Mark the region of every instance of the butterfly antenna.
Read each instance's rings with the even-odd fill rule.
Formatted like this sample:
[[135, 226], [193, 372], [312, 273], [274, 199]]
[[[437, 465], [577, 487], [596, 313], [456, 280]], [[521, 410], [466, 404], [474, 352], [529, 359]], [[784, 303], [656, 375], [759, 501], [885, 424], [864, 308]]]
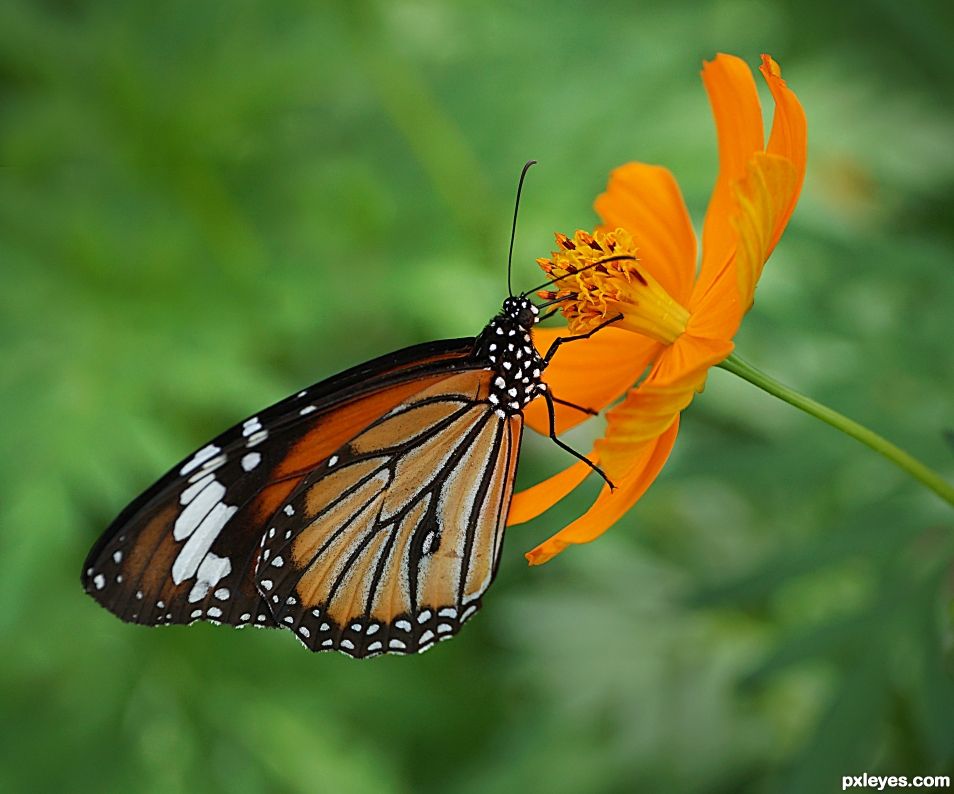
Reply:
[[618, 254], [597, 261], [578, 269], [574, 272], [569, 272], [563, 275], [547, 281], [540, 285], [524, 292], [521, 297], [526, 297], [532, 293], [544, 288], [545, 287], [554, 284], [558, 281], [569, 277], [609, 262], [618, 261], [638, 261], [637, 257], [629, 254]]
[[518, 183], [513, 219], [512, 228], [508, 258], [508, 294], [513, 297], [511, 272], [512, 274], [512, 258], [521, 192], [526, 175], [531, 166], [537, 164], [537, 160], [528, 160], [523, 166]]

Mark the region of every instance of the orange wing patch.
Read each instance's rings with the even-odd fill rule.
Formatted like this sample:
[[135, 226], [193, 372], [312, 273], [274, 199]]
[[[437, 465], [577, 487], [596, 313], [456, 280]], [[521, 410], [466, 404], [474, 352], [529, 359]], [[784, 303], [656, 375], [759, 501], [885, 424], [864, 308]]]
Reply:
[[[413, 395], [417, 395], [424, 388], [449, 380], [448, 375], [436, 375], [428, 378], [402, 384], [377, 392], [356, 400], [349, 405], [336, 407], [335, 411], [327, 416], [319, 416], [311, 430], [300, 438], [275, 471], [273, 477], [279, 479], [308, 472], [331, 455], [346, 442], [356, 436], [380, 417], [385, 415]], [[472, 378], [472, 373], [464, 373]], [[453, 376], [452, 380], [462, 376]]]

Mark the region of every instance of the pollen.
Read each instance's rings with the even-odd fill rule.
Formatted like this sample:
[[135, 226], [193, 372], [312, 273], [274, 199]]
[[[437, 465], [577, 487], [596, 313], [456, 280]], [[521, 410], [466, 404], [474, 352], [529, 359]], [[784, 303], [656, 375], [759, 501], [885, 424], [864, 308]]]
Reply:
[[[549, 291], [540, 293], [542, 299], [559, 302], [572, 334], [585, 333], [617, 315], [623, 316], [614, 326], [651, 337], [669, 345], [685, 332], [690, 315], [688, 310], [671, 297], [639, 260], [637, 247], [630, 233], [621, 228], [611, 232], [597, 231], [592, 234], [579, 229], [572, 238], [560, 233], [555, 234], [557, 247], [549, 259], [537, 259], [538, 263], [551, 279], [558, 279]], [[606, 260], [616, 256], [626, 256], [631, 258]]]

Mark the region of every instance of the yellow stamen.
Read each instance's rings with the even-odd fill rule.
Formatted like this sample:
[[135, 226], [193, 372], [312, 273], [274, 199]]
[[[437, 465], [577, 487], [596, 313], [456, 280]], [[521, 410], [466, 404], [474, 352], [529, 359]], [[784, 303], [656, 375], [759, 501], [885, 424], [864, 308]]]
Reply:
[[[558, 248], [549, 259], [539, 259], [538, 263], [551, 278], [561, 278], [554, 286], [555, 292], [541, 293], [541, 297], [559, 301], [572, 333], [584, 333], [618, 314], [623, 316], [614, 326], [645, 335], [669, 345], [685, 332], [690, 315], [689, 311], [671, 297], [666, 291], [638, 261], [637, 249], [629, 233], [621, 228], [613, 232], [596, 231], [593, 235], [581, 230], [571, 239], [560, 233], [555, 234]], [[618, 260], [592, 265], [609, 257], [623, 254], [634, 256], [635, 260]]]

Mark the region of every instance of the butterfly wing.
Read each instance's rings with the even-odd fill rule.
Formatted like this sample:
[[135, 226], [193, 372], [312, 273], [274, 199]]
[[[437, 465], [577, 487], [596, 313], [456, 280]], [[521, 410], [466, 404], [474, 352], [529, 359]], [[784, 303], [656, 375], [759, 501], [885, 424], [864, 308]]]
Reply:
[[83, 567], [82, 581], [85, 591], [123, 620], [152, 625], [208, 620], [239, 625], [276, 626], [272, 613], [256, 588], [253, 576], [263, 534], [273, 514], [310, 473], [347, 441], [408, 398], [460, 371], [474, 370], [473, 339], [459, 339], [416, 346], [366, 363], [304, 390], [233, 427], [183, 461], [124, 510], [93, 547]]
[[339, 650], [351, 656], [417, 652], [454, 635], [480, 605], [480, 599], [496, 573], [523, 425], [522, 414], [505, 415], [487, 401], [492, 373], [483, 369], [450, 376], [413, 395], [346, 443], [302, 481], [278, 511], [263, 538], [256, 579], [276, 619], [312, 650]]

